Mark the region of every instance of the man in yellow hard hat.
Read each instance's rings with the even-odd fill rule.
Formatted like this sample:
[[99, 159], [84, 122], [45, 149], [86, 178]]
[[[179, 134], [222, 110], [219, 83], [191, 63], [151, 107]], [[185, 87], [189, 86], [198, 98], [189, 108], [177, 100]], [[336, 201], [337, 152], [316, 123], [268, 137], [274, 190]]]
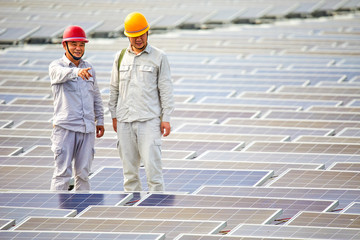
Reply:
[[51, 136], [52, 146], [51, 148], [54, 153], [55, 164], [55, 168], [51, 184], [51, 190], [58, 191], [65, 191], [69, 189], [69, 182], [72, 176], [72, 165], [74, 165], [74, 186], [75, 190], [90, 190], [89, 176], [91, 165], [94, 155], [95, 133], [98, 138], [103, 136], [104, 132], [104, 113], [101, 95], [98, 87], [94, 68], [90, 63], [82, 59], [85, 51], [85, 45], [88, 41], [84, 30], [79, 26], [69, 26], [64, 30], [62, 43], [65, 53], [62, 57], [52, 62], [49, 66], [49, 73], [54, 101], [53, 131]]
[[149, 191], [164, 191], [164, 184], [162, 171], [161, 154], [161, 136], [165, 137], [169, 135], [171, 130], [170, 123], [170, 116], [174, 110], [173, 87], [168, 59], [164, 52], [152, 46], [148, 42], [148, 32], [150, 27], [145, 17], [140, 12], [133, 12], [126, 17], [124, 34], [128, 37], [130, 43], [129, 46], [116, 54], [111, 74], [109, 108], [112, 119], [114, 132], [117, 132], [119, 156], [123, 163], [124, 185], [124, 191], [142, 191], [139, 173], [140, 161], [144, 164]]

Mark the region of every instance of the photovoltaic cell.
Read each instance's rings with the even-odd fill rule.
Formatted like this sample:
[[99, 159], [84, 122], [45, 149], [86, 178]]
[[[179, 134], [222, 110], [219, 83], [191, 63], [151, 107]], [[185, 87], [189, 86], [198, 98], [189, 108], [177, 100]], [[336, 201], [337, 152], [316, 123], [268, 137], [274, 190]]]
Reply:
[[360, 228], [360, 214], [337, 213], [327, 213], [309, 212], [303, 211], [298, 214], [287, 222], [286, 225], [302, 226], [325, 227], [329, 227], [350, 228]]
[[161, 240], [165, 238], [165, 234], [145, 233], [120, 233], [122, 232], [115, 233], [77, 232], [73, 232], [63, 231], [59, 232], [39, 231], [35, 231], [29, 230], [31, 231], [0, 231], [0, 238], [6, 240], [17, 240], [21, 239], [34, 240], [44, 239], [51, 240], [82, 240], [86, 239], [99, 240], [125, 240], [123, 239], [130, 240]]
[[299, 136], [298, 138], [293, 140], [293, 142], [304, 142], [323, 143], [343, 143], [348, 144], [346, 143], [353, 144], [360, 144], [360, 137], [350, 137], [326, 136]]
[[200, 194], [192, 195], [158, 194], [151, 194], [139, 201], [135, 206], [165, 206], [188, 207], [210, 207], [221, 208], [225, 207], [240, 208], [280, 208], [284, 211], [281, 216], [283, 218], [291, 217], [300, 211], [330, 211], [336, 207], [338, 203], [337, 201], [323, 200], [296, 199], [286, 198], [255, 197], [224, 196], [198, 195]]
[[316, 239], [318, 238], [323, 239], [343, 239], [354, 240], [359, 239], [360, 235], [360, 231], [357, 229], [335, 228], [319, 227], [313, 227], [291, 226], [263, 225], [258, 225], [244, 224], [231, 231], [229, 235], [236, 235], [250, 237], [276, 237], [280, 236], [284, 238], [294, 238], [307, 239], [305, 238]]
[[226, 226], [226, 221], [199, 221], [191, 220], [193, 221], [175, 220], [158, 220], [154, 219], [150, 220], [142, 219], [117, 219], [109, 218], [105, 219], [81, 218], [50, 218], [30, 217], [24, 222], [16, 227], [15, 230], [22, 230], [65, 231], [75, 231], [98, 232], [128, 232], [161, 233], [166, 233], [166, 239], [172, 239], [185, 230], [189, 233], [204, 233], [209, 234], [216, 233]]
[[339, 136], [347, 136], [360, 137], [360, 128], [345, 128], [347, 129], [342, 129], [344, 130], [340, 132], [336, 135]]
[[267, 185], [270, 187], [298, 187], [321, 188], [341, 188], [356, 189], [360, 189], [360, 172], [356, 171], [338, 171], [332, 170], [333, 171], [324, 170], [304, 170], [290, 169], [284, 173], [273, 181]]
[[[270, 178], [273, 173], [272, 171], [250, 170], [226, 170], [204, 169], [163, 169], [163, 174], [166, 191], [192, 192], [202, 185], [219, 185], [242, 186], [253, 186], [260, 185]], [[104, 167], [90, 177], [91, 184], [94, 191], [123, 191], [123, 175], [122, 168], [110, 168]], [[140, 177], [143, 188], [147, 190], [146, 176], [145, 171], [142, 167], [140, 170]]]
[[80, 212], [84, 209], [90, 205], [121, 205], [127, 202], [132, 198], [132, 194], [114, 193], [105, 194], [97, 193], [42, 193], [20, 192], [0, 192], [0, 206], [21, 207], [53, 208], [64, 209], [73, 209], [78, 211], [76, 212]]
[[339, 204], [338, 208], [343, 208], [352, 202], [360, 200], [360, 190], [354, 189], [336, 189], [316, 188], [280, 187], [247, 187], [225, 186], [203, 186], [194, 192], [194, 194], [210, 195], [233, 196], [260, 197], [286, 198], [307, 199], [330, 200], [338, 200]]

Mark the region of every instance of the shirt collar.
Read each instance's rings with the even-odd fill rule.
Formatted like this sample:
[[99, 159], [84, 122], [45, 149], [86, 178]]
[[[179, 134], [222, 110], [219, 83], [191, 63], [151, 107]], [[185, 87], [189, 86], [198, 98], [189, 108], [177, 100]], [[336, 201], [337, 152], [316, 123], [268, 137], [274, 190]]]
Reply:
[[[64, 54], [62, 58], [62, 59], [69, 67], [71, 64], [76, 65], [70, 61], [67, 57], [65, 53]], [[83, 60], [81, 59], [80, 58], [79, 66], [82, 64]]]
[[[142, 52], [150, 53], [152, 48], [148, 42], [146, 47], [140, 54], [144, 53]], [[134, 54], [135, 54], [131, 47], [131, 45], [130, 43], [127, 49], [128, 51]]]

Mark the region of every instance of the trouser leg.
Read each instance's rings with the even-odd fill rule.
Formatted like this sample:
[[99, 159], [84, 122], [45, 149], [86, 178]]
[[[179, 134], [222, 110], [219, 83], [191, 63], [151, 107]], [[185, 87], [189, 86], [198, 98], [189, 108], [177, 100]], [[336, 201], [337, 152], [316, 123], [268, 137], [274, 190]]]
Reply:
[[164, 191], [164, 183], [162, 171], [161, 150], [161, 140], [160, 119], [156, 118], [151, 120], [139, 123], [138, 130], [138, 143], [140, 155], [144, 163], [147, 180], [149, 191]]
[[94, 133], [81, 133], [77, 132], [76, 135], [76, 141], [77, 143], [74, 156], [74, 172], [75, 178], [74, 186], [75, 190], [90, 190], [89, 173], [90, 175], [91, 166], [94, 156], [94, 148], [95, 138]]
[[51, 187], [50, 190], [68, 190], [69, 186], [69, 182], [71, 178], [72, 174], [72, 162], [74, 151], [73, 153], [75, 142], [75, 133], [71, 131], [55, 126], [53, 130], [51, 138], [52, 144], [51, 148], [54, 153], [55, 170], [54, 171], [51, 183]]
[[125, 191], [141, 191], [142, 189], [140, 180], [139, 175], [139, 170], [140, 158], [137, 145], [137, 138], [135, 133], [137, 127], [137, 123], [131, 123], [117, 122], [118, 147], [119, 155], [121, 160], [123, 164], [124, 188]]

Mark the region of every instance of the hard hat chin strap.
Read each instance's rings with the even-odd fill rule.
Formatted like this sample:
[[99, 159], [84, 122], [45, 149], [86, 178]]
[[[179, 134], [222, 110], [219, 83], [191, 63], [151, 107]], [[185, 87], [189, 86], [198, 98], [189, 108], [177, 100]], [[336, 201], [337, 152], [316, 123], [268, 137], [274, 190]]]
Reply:
[[83, 55], [79, 57], [75, 57], [69, 50], [68, 43], [66, 40], [65, 44], [66, 43], [68, 53], [72, 56], [73, 59], [77, 61], [81, 59]]

